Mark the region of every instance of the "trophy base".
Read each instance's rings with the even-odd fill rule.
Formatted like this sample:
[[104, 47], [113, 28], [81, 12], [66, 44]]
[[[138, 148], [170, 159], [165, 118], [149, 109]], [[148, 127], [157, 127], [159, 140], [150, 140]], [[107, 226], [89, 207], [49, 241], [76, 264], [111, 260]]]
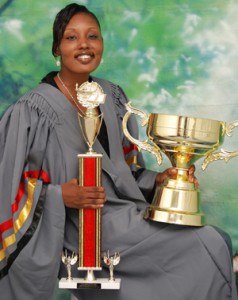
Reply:
[[181, 225], [194, 226], [200, 226], [200, 227], [205, 225], [205, 219], [203, 214], [190, 215], [185, 213], [180, 213], [173, 211], [164, 211], [157, 209], [152, 208], [148, 207], [146, 211], [144, 218], [147, 219], [154, 221], [166, 223]]
[[72, 278], [74, 279], [61, 278], [59, 282], [59, 288], [66, 289], [104, 289], [119, 290], [120, 288], [121, 279], [110, 280], [107, 278], [99, 278], [92, 281], [88, 281], [83, 278]]
[[192, 226], [205, 226], [205, 219], [204, 215], [200, 212], [199, 205], [199, 192], [195, 189], [194, 184], [189, 182], [170, 179], [167, 185], [163, 187], [158, 187], [156, 191], [155, 196], [151, 205], [146, 211], [144, 218], [159, 222], [169, 223], [174, 224]]

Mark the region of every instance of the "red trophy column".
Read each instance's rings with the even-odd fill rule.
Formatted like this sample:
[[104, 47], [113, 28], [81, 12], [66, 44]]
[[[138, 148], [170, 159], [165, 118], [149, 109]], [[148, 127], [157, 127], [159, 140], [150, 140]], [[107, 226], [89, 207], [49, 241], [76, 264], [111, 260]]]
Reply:
[[[100, 247], [101, 241], [101, 209], [79, 209], [79, 214], [79, 270], [101, 270], [101, 251]], [[101, 186], [101, 169], [102, 155], [98, 154], [93, 154], [89, 156], [86, 154], [79, 154], [79, 186]]]

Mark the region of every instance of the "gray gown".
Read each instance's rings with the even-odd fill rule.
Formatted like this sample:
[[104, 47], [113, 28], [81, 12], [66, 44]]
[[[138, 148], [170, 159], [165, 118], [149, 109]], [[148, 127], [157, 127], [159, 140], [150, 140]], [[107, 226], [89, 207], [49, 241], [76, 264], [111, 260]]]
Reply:
[[[0, 283], [1, 299], [16, 300], [26, 300], [51, 299], [57, 278], [66, 275], [66, 266], [61, 263], [61, 254], [63, 247], [71, 251], [78, 251], [78, 210], [64, 208], [60, 184], [78, 176], [77, 153], [86, 153], [87, 149], [78, 124], [77, 112], [60, 91], [48, 84], [43, 83], [23, 97], [5, 113], [0, 123], [0, 243]], [[109, 139], [110, 158], [97, 140], [94, 146], [95, 151], [103, 154], [103, 184], [106, 190], [107, 202], [103, 209], [102, 236], [102, 251], [121, 252], [121, 261], [115, 270], [115, 276], [122, 279], [119, 291], [91, 290], [73, 290], [78, 299], [117, 300], [216, 300], [237, 299], [237, 295], [228, 246], [224, 239], [225, 234], [221, 234], [211, 226], [197, 228], [164, 224], [143, 219], [144, 210], [148, 205], [146, 199], [154, 186], [155, 172], [144, 170], [136, 181], [125, 159], [123, 148], [126, 142], [121, 127], [121, 121], [125, 112], [124, 104], [127, 100], [120, 88], [105, 80], [92, 78], [100, 84], [107, 95], [106, 103], [101, 106]], [[135, 120], [131, 118], [128, 127], [134, 137], [138, 134]], [[100, 277], [108, 277], [108, 269], [104, 268], [96, 275]], [[74, 277], [82, 277], [75, 266], [72, 271]], [[143, 167], [142, 155], [138, 153], [138, 163]]]

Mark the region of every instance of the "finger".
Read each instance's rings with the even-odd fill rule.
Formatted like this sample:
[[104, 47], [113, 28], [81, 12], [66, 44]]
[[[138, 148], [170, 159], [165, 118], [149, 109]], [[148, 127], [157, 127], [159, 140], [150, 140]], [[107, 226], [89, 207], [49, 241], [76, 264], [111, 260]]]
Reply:
[[102, 209], [104, 206], [104, 204], [97, 205], [93, 204], [89, 204], [85, 205], [82, 207], [79, 208], [83, 208], [98, 209]]
[[[105, 201], [106, 196], [104, 192], [96, 192], [88, 191], [90, 192], [85, 192], [83, 196], [85, 198], [91, 199], [95, 201], [96, 200], [98, 200], [96, 199], [103, 201], [101, 200]], [[78, 196], [81, 197], [82, 197], [82, 194], [79, 193]]]
[[169, 177], [177, 174], [177, 169], [175, 168], [169, 168], [168, 170], [167, 168], [167, 173]]
[[79, 190], [83, 190], [87, 192], [96, 193], [105, 193], [105, 191], [104, 187], [100, 187], [102, 186], [98, 187], [92, 186], [93, 187], [85, 186], [79, 186]]
[[199, 183], [196, 177], [195, 176], [194, 183], [197, 189], [198, 187], [199, 189]]
[[91, 194], [96, 196], [94, 197], [100, 196], [100, 198], [103, 194], [105, 197], [105, 189], [102, 187], [86, 187], [78, 186], [78, 190], [77, 188], [78, 194], [82, 195], [80, 194]]
[[78, 180], [75, 178], [74, 178], [70, 180], [70, 183], [77, 185], [78, 185]]
[[194, 183], [197, 188], [199, 188], [199, 184], [197, 178], [194, 176], [190, 174], [188, 177], [189, 182]]
[[177, 175], [177, 169], [175, 168], [170, 168], [168, 169], [167, 169], [165, 173], [166, 175], [164, 179], [170, 178], [171, 179], [175, 179]]
[[85, 199], [85, 200], [78, 202], [78, 205], [82, 208], [102, 208], [104, 206], [105, 200], [103, 199]]
[[188, 171], [190, 175], [191, 174], [194, 174], [195, 172], [195, 165], [191, 165], [193, 166], [190, 166]]

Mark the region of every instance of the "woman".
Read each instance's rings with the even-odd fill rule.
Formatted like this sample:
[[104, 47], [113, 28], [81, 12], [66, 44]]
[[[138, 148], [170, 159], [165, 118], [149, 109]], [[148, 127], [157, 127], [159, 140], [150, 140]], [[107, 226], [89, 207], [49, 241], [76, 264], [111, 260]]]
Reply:
[[[155, 183], [160, 184], [168, 177], [172, 177], [176, 172], [173, 167], [160, 174], [144, 169], [142, 157], [133, 148], [127, 155], [137, 156], [137, 165], [128, 166], [122, 149], [130, 149], [130, 144], [122, 133], [121, 121], [125, 113], [125, 104], [128, 100], [120, 87], [108, 81], [94, 77], [90, 74], [99, 66], [103, 52], [103, 42], [99, 23], [96, 17], [83, 6], [71, 3], [56, 15], [53, 31], [53, 55], [59, 59], [61, 66], [60, 71], [48, 74], [39, 86], [25, 95], [7, 111], [1, 121], [0, 130], [1, 163], [0, 174], [1, 211], [0, 218], [2, 248], [0, 254], [1, 277], [0, 284], [1, 296], [7, 300], [51, 299], [57, 277], [66, 276], [66, 265], [60, 264], [62, 248], [72, 252], [78, 252], [78, 208], [103, 208], [102, 243], [103, 252], [108, 249], [113, 252], [120, 252], [121, 262], [116, 268], [116, 276], [123, 280], [119, 291], [91, 290], [72, 290], [78, 299], [95, 299], [136, 300], [140, 299], [179, 300], [189, 299], [204, 300], [214, 300], [237, 299], [228, 246], [220, 234], [212, 227], [193, 228], [147, 221], [143, 219], [144, 212], [152, 195]], [[104, 122], [98, 138], [94, 145], [96, 151], [103, 154], [103, 164], [102, 187], [79, 187], [77, 182], [78, 174], [77, 154], [87, 152], [87, 147], [78, 124], [78, 111], [82, 116], [86, 111], [76, 100], [75, 85], [86, 81], [94, 81], [100, 84], [107, 97], [106, 103], [99, 108], [104, 114]], [[138, 135], [135, 121], [132, 117], [128, 126], [133, 136]], [[76, 264], [72, 269], [72, 277], [80, 277]], [[108, 270], [102, 270], [99, 276], [108, 277]], [[190, 180], [197, 183], [191, 168]]]

